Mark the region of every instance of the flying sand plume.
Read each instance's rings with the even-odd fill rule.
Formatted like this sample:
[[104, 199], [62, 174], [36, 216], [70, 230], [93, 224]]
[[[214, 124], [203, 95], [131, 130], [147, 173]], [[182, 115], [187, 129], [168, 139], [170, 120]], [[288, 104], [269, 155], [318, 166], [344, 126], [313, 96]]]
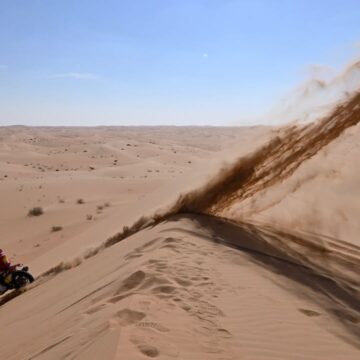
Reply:
[[334, 108], [338, 104], [349, 99], [353, 93], [357, 91], [360, 87], [360, 60], [356, 59], [351, 62], [341, 71], [334, 74], [331, 68], [325, 67], [326, 73], [319, 72], [319, 68], [323, 69], [323, 66], [314, 66], [317, 70], [311, 74], [310, 78], [300, 85], [292, 92], [286, 96], [284, 100], [268, 114], [268, 118], [283, 122], [288, 121], [292, 121], [296, 120], [302, 122], [306, 122], [313, 121], [328, 114], [329, 109]]

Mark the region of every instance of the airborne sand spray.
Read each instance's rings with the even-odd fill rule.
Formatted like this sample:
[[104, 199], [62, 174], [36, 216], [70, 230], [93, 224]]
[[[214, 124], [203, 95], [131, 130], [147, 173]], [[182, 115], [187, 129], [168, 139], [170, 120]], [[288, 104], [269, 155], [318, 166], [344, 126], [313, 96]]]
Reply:
[[310, 77], [292, 91], [271, 110], [263, 119], [267, 123], [270, 121], [276, 123], [282, 123], [296, 121], [302, 123], [307, 123], [325, 116], [329, 113], [329, 111], [341, 102], [347, 101], [360, 87], [360, 59], [355, 59], [348, 64], [343, 70], [337, 72], [331, 67], [319, 65], [315, 65], [310, 68], [311, 72]]

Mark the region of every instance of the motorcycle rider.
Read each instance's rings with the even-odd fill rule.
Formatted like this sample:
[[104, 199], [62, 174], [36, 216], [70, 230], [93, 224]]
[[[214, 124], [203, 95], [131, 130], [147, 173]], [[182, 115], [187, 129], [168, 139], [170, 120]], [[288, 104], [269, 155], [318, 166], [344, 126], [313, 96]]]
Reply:
[[3, 278], [4, 273], [10, 272], [16, 270], [16, 267], [20, 264], [12, 265], [11, 264], [2, 249], [0, 249], [0, 294], [5, 291], [7, 290], [7, 288], [3, 282], [4, 280], [4, 276]]
[[6, 255], [5, 254], [1, 248], [0, 251], [0, 272], [6, 271], [11, 267], [11, 263], [8, 260]]

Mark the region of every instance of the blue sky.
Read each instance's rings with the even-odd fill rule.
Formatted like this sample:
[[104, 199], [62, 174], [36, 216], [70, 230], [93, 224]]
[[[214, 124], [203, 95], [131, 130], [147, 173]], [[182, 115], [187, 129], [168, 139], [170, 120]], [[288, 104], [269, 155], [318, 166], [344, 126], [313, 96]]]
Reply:
[[305, 78], [309, 67], [315, 63], [340, 68], [359, 53], [360, 37], [360, 4], [358, 0], [251, 0], [127, 0], [123, 1], [91, 0], [0, 0], [0, 125], [15, 124], [44, 125], [146, 125], [169, 124], [225, 125], [244, 122], [265, 112], [285, 94]]

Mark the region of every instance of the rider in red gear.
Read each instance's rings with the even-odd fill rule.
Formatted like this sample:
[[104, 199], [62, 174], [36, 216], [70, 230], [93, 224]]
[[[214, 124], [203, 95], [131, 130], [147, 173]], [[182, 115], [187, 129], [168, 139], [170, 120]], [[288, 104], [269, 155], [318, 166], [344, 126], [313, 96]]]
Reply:
[[0, 249], [0, 272], [8, 271], [10, 269], [11, 265], [11, 264], [8, 260], [5, 254], [4, 254], [2, 249]]
[[11, 263], [7, 257], [4, 253], [2, 249], [0, 249], [0, 274], [4, 272], [13, 271], [17, 269], [15, 268], [21, 264], [11, 265]]
[[4, 253], [2, 249], [0, 249], [0, 294], [7, 290], [6, 289], [5, 283], [3, 283], [4, 279], [2, 275], [6, 276], [6, 273], [14, 271], [19, 264], [13, 265], [11, 265], [11, 264]]

